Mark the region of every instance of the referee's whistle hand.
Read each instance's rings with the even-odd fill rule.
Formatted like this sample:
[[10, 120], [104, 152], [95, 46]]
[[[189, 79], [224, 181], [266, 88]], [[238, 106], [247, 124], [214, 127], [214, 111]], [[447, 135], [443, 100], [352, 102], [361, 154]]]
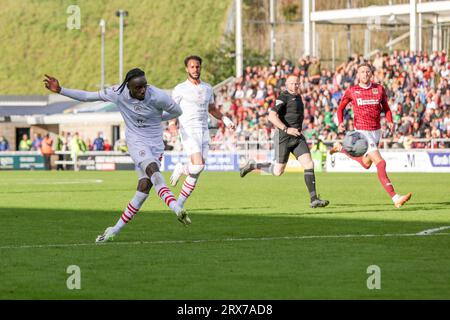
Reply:
[[287, 130], [287, 134], [294, 136], [298, 136], [297, 137], [301, 135], [301, 132], [296, 128], [288, 128]]

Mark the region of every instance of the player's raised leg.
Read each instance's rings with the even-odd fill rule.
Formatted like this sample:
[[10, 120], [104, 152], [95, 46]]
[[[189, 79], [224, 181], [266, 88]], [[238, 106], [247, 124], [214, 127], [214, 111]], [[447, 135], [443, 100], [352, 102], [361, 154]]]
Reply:
[[182, 172], [187, 176], [185, 180], [181, 189], [180, 194], [178, 198], [178, 205], [183, 206], [194, 190], [196, 186], [199, 177], [201, 173], [205, 168], [204, 159], [201, 152], [197, 152], [190, 155], [190, 162], [182, 166]]
[[412, 194], [413, 193], [409, 193], [403, 196], [396, 193], [392, 184], [386, 172], [386, 161], [382, 157], [378, 150], [375, 150], [368, 153], [368, 155], [371, 159], [376, 165], [377, 169], [378, 178], [383, 187], [389, 195], [394, 203], [395, 208], [399, 208], [411, 198]]
[[185, 225], [191, 224], [191, 221], [185, 209], [178, 204], [174, 195], [167, 186], [165, 181], [159, 170], [159, 165], [156, 161], [148, 163], [148, 161], [142, 163], [141, 166], [146, 167], [145, 171], [148, 177], [149, 176], [157, 194], [166, 204], [177, 216], [179, 221]]
[[332, 155], [335, 153], [339, 152], [343, 153], [348, 157], [356, 161], [362, 165], [365, 169], [369, 169], [370, 168], [372, 164], [372, 160], [366, 155], [359, 157], [354, 157], [349, 154], [342, 146], [343, 145], [338, 142], [336, 142], [330, 150], [330, 155]]
[[107, 228], [103, 234], [98, 236], [96, 240], [97, 243], [110, 241], [120, 232], [122, 228], [130, 222], [139, 211], [143, 204], [149, 196], [149, 192], [152, 186], [151, 180], [146, 177], [140, 177], [135, 195], [127, 205], [121, 216], [118, 220], [115, 226]]

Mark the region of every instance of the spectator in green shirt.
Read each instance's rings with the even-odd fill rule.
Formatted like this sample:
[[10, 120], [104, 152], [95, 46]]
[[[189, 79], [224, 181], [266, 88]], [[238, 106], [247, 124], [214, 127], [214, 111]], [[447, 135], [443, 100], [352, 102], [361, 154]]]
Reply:
[[77, 131], [72, 138], [72, 139], [70, 142], [70, 147], [72, 160], [74, 160], [76, 156], [77, 156], [81, 153], [85, 152], [87, 150], [86, 145], [83, 140], [79, 138], [79, 135]]
[[333, 120], [333, 113], [330, 109], [330, 106], [326, 105], [325, 107], [324, 116], [324, 121], [325, 125], [329, 127], [331, 131], [336, 131], [337, 127]]
[[23, 134], [22, 139], [19, 143], [19, 151], [30, 151], [32, 146], [32, 141], [29, 139], [27, 134]]
[[316, 129], [314, 128], [314, 124], [313, 122], [309, 122], [308, 125], [307, 129], [303, 132], [304, 135], [307, 140], [310, 140], [318, 138], [318, 133]]

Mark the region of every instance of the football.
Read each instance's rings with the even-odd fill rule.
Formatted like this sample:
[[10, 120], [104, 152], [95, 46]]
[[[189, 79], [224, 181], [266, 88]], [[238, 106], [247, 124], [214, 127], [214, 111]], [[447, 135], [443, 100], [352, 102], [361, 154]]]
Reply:
[[353, 132], [348, 132], [344, 138], [343, 143], [343, 147], [347, 152], [349, 154], [354, 157], [358, 157], [362, 156], [367, 152], [368, 146], [368, 142], [366, 138], [360, 133], [355, 131], [351, 131]]

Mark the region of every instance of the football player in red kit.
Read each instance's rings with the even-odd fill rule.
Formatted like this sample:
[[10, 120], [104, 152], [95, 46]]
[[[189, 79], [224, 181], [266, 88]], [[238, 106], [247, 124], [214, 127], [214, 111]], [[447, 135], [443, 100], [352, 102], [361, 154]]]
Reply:
[[368, 141], [368, 149], [365, 155], [358, 157], [352, 157], [343, 149], [341, 144], [336, 143], [330, 151], [330, 154], [341, 152], [358, 162], [366, 169], [369, 169], [373, 162], [376, 166], [378, 175], [380, 182], [391, 198], [396, 208], [399, 208], [412, 197], [412, 192], [402, 196], [396, 193], [393, 186], [386, 173], [386, 162], [382, 157], [378, 149], [378, 145], [381, 135], [380, 114], [384, 112], [391, 132], [393, 128], [392, 114], [387, 102], [387, 98], [383, 85], [371, 83], [372, 69], [369, 64], [363, 64], [358, 67], [357, 74], [359, 83], [347, 89], [341, 101], [337, 111], [339, 126], [339, 131], [342, 132], [346, 129], [343, 122], [343, 114], [346, 106], [351, 103], [354, 115], [354, 125], [356, 130], [365, 136]]

